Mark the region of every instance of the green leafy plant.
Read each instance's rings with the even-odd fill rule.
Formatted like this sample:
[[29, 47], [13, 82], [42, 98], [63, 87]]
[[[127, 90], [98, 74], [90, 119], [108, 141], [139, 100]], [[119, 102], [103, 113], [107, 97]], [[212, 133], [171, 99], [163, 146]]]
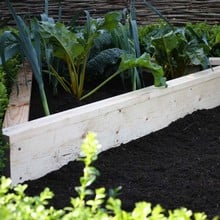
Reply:
[[53, 219], [59, 219], [62, 215], [63, 211], [58, 211], [51, 207], [46, 209], [46, 205], [48, 204], [48, 200], [52, 197], [53, 193], [47, 188], [37, 197], [30, 197], [26, 196], [24, 192], [28, 185], [18, 185], [15, 187], [11, 187], [11, 180], [4, 177], [1, 178], [0, 193], [0, 218], [6, 220], [37, 220], [42, 219], [46, 220]]
[[116, 71], [120, 62], [120, 58], [121, 56], [125, 51], [118, 48], [110, 48], [102, 50], [95, 55], [91, 57], [88, 61], [87, 65], [86, 70], [89, 76], [88, 76], [90, 79], [92, 76], [94, 81], [95, 77], [100, 78], [101, 78], [101, 80], [108, 78], [111, 75]]
[[42, 22], [41, 27], [41, 34], [44, 39], [47, 39], [46, 42], [53, 46], [53, 53], [54, 57], [62, 60], [66, 63], [68, 71], [70, 83], [62, 77], [52, 65], [50, 65], [50, 69], [53, 75], [55, 75], [58, 80], [65, 89], [73, 94], [76, 98], [80, 99], [84, 91], [84, 87], [86, 68], [87, 63], [90, 53], [92, 47], [96, 38], [106, 31], [110, 31], [114, 29], [117, 25], [120, 18], [120, 14], [116, 12], [107, 13], [103, 19], [92, 19], [87, 11], [86, 13], [87, 19], [85, 28], [81, 29], [76, 33], [71, 31], [63, 24], [58, 22], [53, 24], [46, 22]]
[[[4, 113], [7, 107], [8, 101], [7, 90], [3, 82], [2, 83], [0, 78], [0, 128], [2, 127], [2, 123], [4, 115]], [[2, 137], [2, 133], [0, 130], [0, 172], [1, 174], [3, 167], [4, 169], [4, 165], [5, 159], [4, 154], [6, 146], [6, 145], [3, 141], [1, 137]]]
[[[19, 57], [15, 57], [12, 59], [8, 60], [5, 64], [5, 68], [2, 67], [2, 65], [0, 65], [0, 128], [2, 128], [2, 125], [4, 117], [5, 111], [7, 108], [8, 102], [8, 98], [11, 91], [11, 87], [13, 82], [14, 82], [18, 71], [20, 66], [20, 61]], [[0, 177], [5, 165], [6, 158], [5, 155], [5, 151], [8, 147], [7, 143], [3, 140], [2, 135], [2, 131], [0, 131]], [[11, 70], [6, 74], [5, 70], [3, 69]]]
[[202, 38], [204, 43], [205, 41], [207, 46], [206, 49], [206, 54], [209, 56], [220, 56], [220, 26], [216, 24], [215, 25], [211, 25], [204, 22], [201, 22], [197, 23], [187, 23], [185, 27], [190, 28], [200, 37], [201, 40]]
[[[45, 92], [44, 88], [44, 84], [42, 76], [41, 50], [40, 39], [38, 22], [36, 20], [32, 20], [32, 24], [30, 28], [26, 25], [24, 21], [21, 17], [17, 15], [9, 0], [5, 0], [11, 13], [14, 19], [18, 29], [18, 34], [12, 32], [6, 34], [9, 35], [6, 39], [11, 39], [16, 46], [14, 49], [18, 49], [21, 54], [25, 57], [26, 57], [31, 66], [32, 69], [36, 80], [37, 81], [45, 114], [46, 115], [50, 114], [49, 113], [49, 109]], [[1, 49], [0, 53], [3, 62], [5, 61], [5, 57], [7, 46], [3, 46]], [[7, 42], [7, 40], [3, 42]], [[15, 52], [12, 53], [15, 54]]]
[[[136, 70], [136, 79], [138, 75], [137, 68], [143, 66], [143, 61], [142, 63], [138, 61], [139, 55], [139, 49], [135, 49], [127, 51], [116, 48], [110, 48], [102, 50], [100, 44], [109, 40], [108, 31], [111, 31], [118, 27], [120, 18], [120, 14], [116, 12], [107, 13], [103, 19], [92, 19], [87, 11], [87, 19], [86, 26], [82, 29], [78, 29], [78, 31], [74, 32], [65, 25], [59, 22], [55, 23], [42, 22], [41, 27], [41, 34], [47, 45], [52, 45], [52, 52], [54, 57], [65, 62], [68, 71], [69, 77], [67, 78], [58, 72], [58, 70], [52, 65], [50, 65], [50, 70], [66, 91], [71, 92], [78, 99], [82, 100], [91, 95], [116, 76], [130, 69], [130, 68]], [[92, 90], [85, 93], [84, 89], [84, 85], [86, 73], [89, 74], [88, 70], [99, 73], [103, 73], [108, 65], [114, 65], [118, 66], [119, 63], [119, 69], [111, 74], [105, 80]], [[147, 59], [144, 66], [147, 68], [154, 71], [154, 75], [160, 75], [161, 79], [163, 74], [159, 66], [152, 63], [149, 56], [144, 56], [140, 59]], [[121, 68], [126, 60], [128, 64], [128, 59], [136, 65], [131, 65], [126, 68]], [[125, 52], [129, 54], [133, 53], [134, 56], [127, 56], [121, 59], [121, 57]], [[157, 86], [165, 84], [163, 79], [160, 84], [155, 80]], [[91, 59], [91, 53], [93, 53], [93, 57]], [[134, 40], [132, 44], [136, 44]], [[96, 70], [98, 66], [100, 70]], [[133, 89], [137, 89], [135, 85]], [[130, 35], [135, 36], [132, 33]], [[137, 80], [134, 80], [136, 84]]]
[[[135, 1], [131, 1], [130, 4], [130, 12], [129, 14], [127, 9], [123, 9], [123, 24], [119, 23], [118, 27], [112, 32], [112, 40], [115, 45], [119, 48], [123, 50], [128, 54], [132, 54], [138, 58], [141, 54], [140, 51], [140, 47], [138, 34], [138, 30], [137, 26], [135, 9], [134, 4]], [[141, 89], [144, 85], [144, 81], [143, 83], [141, 69], [136, 67], [130, 69], [125, 73], [120, 74], [123, 83], [125, 88], [127, 78], [130, 80], [131, 84], [132, 90]]]
[[208, 46], [206, 40], [198, 35], [196, 33], [191, 27], [176, 27], [170, 23], [168, 19], [161, 14], [149, 1], [144, 0], [145, 5], [151, 9], [154, 13], [158, 15], [161, 20], [166, 24], [162, 26], [156, 31], [154, 30], [148, 34], [150, 35], [140, 41], [144, 42], [146, 51], [149, 52], [149, 50], [154, 57], [157, 63], [163, 66], [165, 74], [168, 78], [175, 78], [184, 75], [188, 66], [191, 65], [200, 65], [204, 68], [210, 67], [209, 61], [207, 55]]
[[[102, 146], [98, 143], [95, 133], [89, 132], [84, 140], [82, 147], [82, 156], [80, 160], [84, 163], [83, 175], [80, 179], [80, 186], [76, 187], [77, 196], [71, 199], [71, 206], [65, 208], [61, 210], [57, 210], [49, 206], [48, 200], [52, 198], [53, 193], [47, 188], [37, 196], [31, 197], [25, 195], [25, 190], [28, 186], [20, 184], [14, 187], [11, 184], [11, 180], [2, 176], [0, 183], [0, 218], [6, 220], [62, 220], [76, 220], [80, 219], [109, 220], [140, 220], [153, 219], [157, 220], [159, 219], [168, 220], [179, 219], [192, 220], [190, 219], [199, 220], [206, 220], [207, 218], [206, 213], [193, 213], [192, 211], [185, 208], [181, 208], [167, 211], [159, 205], [153, 206], [148, 202], [137, 202], [134, 208], [130, 213], [122, 209], [122, 201], [115, 196], [107, 195], [105, 187], [103, 187], [92, 190], [90, 187], [99, 174], [98, 170], [92, 165], [95, 160], [97, 160], [98, 149]], [[116, 188], [113, 194], [117, 193], [119, 189]], [[217, 216], [212, 220], [218, 220]]]
[[200, 38], [196, 38], [195, 32], [189, 28], [184, 27], [180, 28], [167, 26], [166, 24], [162, 24], [157, 26], [156, 28], [148, 32], [144, 37], [142, 28], [142, 38], [141, 42], [142, 42], [146, 51], [150, 53], [154, 57], [155, 61], [163, 67], [165, 74], [166, 78], [174, 78], [185, 75], [188, 65], [200, 65], [204, 68], [208, 68], [206, 67], [210, 65], [205, 50], [206, 47], [204, 42], [202, 46], [201, 44]]

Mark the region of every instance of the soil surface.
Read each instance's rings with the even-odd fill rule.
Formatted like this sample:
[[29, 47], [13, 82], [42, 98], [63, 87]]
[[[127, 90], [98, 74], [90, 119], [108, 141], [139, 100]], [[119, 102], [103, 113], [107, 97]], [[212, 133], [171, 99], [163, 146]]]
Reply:
[[[134, 204], [139, 201], [147, 201], [152, 203], [153, 205], [160, 204], [167, 209], [172, 209], [180, 207], [185, 207], [194, 211], [204, 212], [211, 218], [216, 215], [220, 215], [220, 107], [209, 110], [200, 110], [179, 120], [170, 124], [168, 127], [139, 139], [101, 153], [95, 163], [95, 167], [101, 172], [92, 188], [104, 186], [107, 189], [123, 186], [119, 196], [122, 201], [124, 209], [130, 211], [134, 208]], [[82, 175], [83, 165], [80, 161], [73, 161], [59, 170], [51, 173], [37, 180], [27, 182], [29, 186], [27, 192], [30, 195], [38, 195], [45, 187], [49, 187], [56, 195], [50, 204], [57, 208], [62, 208], [70, 205], [70, 197], [76, 196], [75, 187], [79, 185], [79, 179]]]

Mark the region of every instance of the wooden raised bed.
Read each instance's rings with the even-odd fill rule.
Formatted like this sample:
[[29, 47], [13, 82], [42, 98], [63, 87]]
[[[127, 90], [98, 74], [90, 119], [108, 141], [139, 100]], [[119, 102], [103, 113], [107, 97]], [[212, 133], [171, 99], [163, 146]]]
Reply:
[[[199, 109], [208, 109], [220, 105], [220, 67], [214, 67], [211, 69], [205, 70], [176, 79], [167, 82], [169, 88], [156, 88], [152, 86], [97, 102], [31, 121], [29, 121], [3, 128], [3, 134], [10, 145], [10, 172], [12, 180], [14, 184], [28, 180], [33, 180], [61, 167], [69, 162], [79, 157], [80, 153], [80, 146], [83, 138], [88, 131], [97, 132], [99, 141], [102, 145], [101, 151], [116, 147], [122, 144], [146, 135], [167, 126], [172, 122]], [[215, 61], [216, 65], [220, 63]]]

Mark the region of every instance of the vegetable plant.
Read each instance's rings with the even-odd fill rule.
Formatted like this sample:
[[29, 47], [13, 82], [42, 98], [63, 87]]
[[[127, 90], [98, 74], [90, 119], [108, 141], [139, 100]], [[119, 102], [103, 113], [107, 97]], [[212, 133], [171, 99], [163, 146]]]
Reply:
[[117, 25], [120, 18], [120, 14], [116, 12], [110, 12], [106, 14], [104, 18], [92, 19], [87, 11], [86, 13], [87, 19], [86, 24], [84, 28], [75, 33], [68, 29], [68, 27], [63, 24], [58, 22], [54, 24], [47, 22], [41, 22], [41, 34], [44, 39], [46, 39], [46, 42], [52, 45], [54, 58], [55, 57], [62, 60], [66, 63], [68, 71], [70, 83], [62, 77], [52, 65], [50, 65], [50, 70], [56, 77], [63, 87], [68, 91], [72, 93], [76, 98], [80, 99], [84, 91], [84, 87], [86, 68], [87, 63], [90, 53], [92, 47], [96, 38], [106, 31], [110, 31], [114, 29]]
[[[19, 33], [9, 32], [5, 32], [5, 35], [0, 39], [3, 41], [2, 45], [3, 45], [0, 49], [0, 54], [4, 63], [6, 59], [8, 53], [10, 57], [15, 54], [19, 51], [24, 57], [26, 57], [32, 69], [39, 88], [40, 93], [45, 115], [49, 115], [50, 114], [46, 96], [44, 88], [44, 84], [42, 76], [41, 50], [40, 38], [39, 31], [39, 26], [37, 20], [32, 20], [32, 24], [29, 28], [21, 17], [17, 15], [9, 0], [6, 0], [9, 9], [15, 21]], [[13, 44], [10, 43], [13, 42]]]
[[[9, 95], [11, 92], [11, 88], [12, 84], [15, 80], [17, 73], [20, 67], [20, 58], [17, 56], [14, 57], [14, 58], [7, 61], [4, 68], [2, 67], [4, 66], [0, 65], [0, 128], [2, 128], [3, 118], [4, 120], [5, 110], [7, 109], [8, 103], [8, 99]], [[0, 176], [5, 164], [5, 159], [6, 161], [5, 155], [5, 151], [8, 147], [5, 140], [3, 140], [2, 135], [2, 131], [0, 131]], [[6, 73], [5, 69], [9, 70], [11, 70]], [[1, 33], [1, 29], [0, 31]]]
[[[112, 33], [112, 40], [115, 45], [119, 48], [125, 51], [126, 53], [131, 54], [138, 58], [141, 55], [140, 48], [136, 18], [135, 9], [134, 5], [135, 1], [131, 1], [130, 4], [130, 13], [126, 12], [129, 10], [125, 9], [123, 11], [123, 20], [118, 26]], [[124, 73], [120, 74], [122, 81], [125, 86], [126, 82], [126, 78], [130, 79], [132, 90], [141, 89], [144, 85], [144, 81], [143, 83], [141, 69], [136, 67], [133, 68], [129, 69], [128, 68], [127, 73]]]
[[[67, 78], [60, 74], [51, 62], [49, 66], [51, 72], [57, 79], [66, 91], [71, 92], [77, 99], [81, 100], [86, 98], [95, 92], [117, 75], [121, 74], [130, 69], [135, 71], [133, 75], [135, 77], [133, 89], [138, 88], [137, 83], [141, 84], [137, 68], [143, 66], [155, 72], [153, 74], [161, 77], [160, 83], [155, 80], [157, 86], [161, 85], [165, 85], [165, 82], [162, 71], [159, 66], [152, 63], [150, 57], [143, 55], [140, 59], [140, 51], [137, 33], [137, 26], [134, 25], [134, 18], [132, 21], [129, 35], [131, 39], [130, 41], [133, 45], [126, 48], [121, 47], [121, 49], [117, 48], [110, 48], [100, 51], [91, 58], [91, 52], [94, 53], [94, 47], [101, 44], [98, 43], [109, 39], [108, 33], [121, 26], [120, 22], [120, 13], [114, 12], [107, 13], [103, 19], [92, 19], [87, 11], [86, 13], [87, 21], [85, 27], [77, 29], [74, 31], [65, 25], [59, 22], [53, 23], [45, 22], [41, 22], [41, 34], [47, 45], [52, 45], [52, 52], [54, 57], [65, 62], [67, 68], [69, 77]], [[104, 72], [106, 66], [113, 64], [112, 65], [120, 63], [118, 70], [109, 76], [95, 88], [85, 93], [84, 86], [86, 74], [91, 74], [87, 71], [99, 67], [98, 72]], [[128, 59], [135, 65], [121, 68]], [[141, 62], [139, 61], [147, 58], [146, 62]], [[129, 54], [129, 56], [122, 56], [125, 54]], [[126, 36], [123, 37], [127, 40]], [[130, 56], [132, 54], [135, 56]], [[128, 34], [124, 32], [124, 34]]]
[[175, 78], [184, 75], [188, 66], [191, 65], [200, 65], [204, 68], [207, 68], [209, 65], [209, 61], [207, 55], [207, 43], [204, 39], [197, 35], [193, 29], [189, 27], [176, 27], [169, 22], [158, 10], [149, 3], [149, 1], [144, 0], [145, 4], [164, 21], [165, 25], [159, 26], [160, 27], [151, 31], [153, 32], [149, 32], [147, 36], [141, 36], [145, 38], [140, 40], [144, 43], [145, 49], [147, 52], [151, 53], [157, 63], [161, 65], [163, 68], [168, 79], [169, 78]]
[[[187, 67], [192, 64], [193, 65], [200, 65], [204, 68], [207, 68], [209, 65], [208, 59], [205, 50], [206, 46], [204, 42], [201, 44], [200, 38], [196, 38], [195, 33], [190, 28], [184, 27], [171, 27], [165, 24], [162, 24], [155, 28], [151, 31], [146, 34], [141, 40], [144, 46], [144, 50], [150, 53], [154, 58], [156, 62], [162, 66], [165, 72], [165, 76], [168, 78], [175, 78], [186, 74]], [[142, 28], [142, 33], [144, 32]]]
[[215, 25], [211, 25], [204, 22], [201, 22], [197, 23], [193, 23], [195, 24], [189, 23], [187, 23], [185, 27], [193, 29], [196, 34], [205, 42], [206, 42], [207, 48], [206, 47], [206, 52], [208, 56], [216, 56], [216, 57], [220, 56], [220, 26], [216, 24]]

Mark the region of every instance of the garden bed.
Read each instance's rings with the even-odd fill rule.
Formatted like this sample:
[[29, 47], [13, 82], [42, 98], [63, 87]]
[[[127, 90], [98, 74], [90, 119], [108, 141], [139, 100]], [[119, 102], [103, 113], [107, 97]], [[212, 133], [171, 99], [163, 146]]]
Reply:
[[4, 128], [3, 133], [8, 140], [10, 147], [10, 174], [14, 184], [28, 180], [36, 179], [54, 170], [57, 170], [67, 163], [76, 159], [80, 154], [80, 147], [82, 139], [89, 130], [98, 133], [98, 137], [103, 146], [101, 152], [131, 141], [168, 126], [172, 122], [199, 109], [207, 109], [215, 107], [220, 104], [220, 92], [219, 88], [220, 80], [220, 66], [215, 68], [195, 73], [173, 80], [168, 81], [168, 88], [156, 88], [152, 86], [132, 92], [131, 92], [86, 105], [38, 119], [13, 126]]
[[[93, 187], [106, 187], [106, 189], [115, 188], [122, 185], [122, 190], [119, 195], [122, 200], [123, 208], [127, 210], [133, 210], [135, 202], [142, 201], [147, 201], [155, 205], [159, 203], [165, 208], [170, 209], [181, 207], [186, 207], [194, 211], [206, 212], [210, 220], [214, 215], [220, 215], [220, 175], [220, 107], [208, 110], [199, 110], [178, 120], [162, 130], [153, 133], [136, 140], [120, 146], [120, 147], [108, 150], [99, 154], [98, 159], [95, 165], [101, 173]], [[79, 179], [82, 175], [83, 164], [79, 161], [74, 161], [63, 167], [59, 170], [51, 173], [37, 180], [25, 182], [29, 185], [27, 193], [30, 195], [38, 195], [45, 187], [49, 187], [56, 195], [50, 204], [57, 208], [62, 208], [70, 205], [70, 197], [76, 196], [75, 187], [80, 185]]]

